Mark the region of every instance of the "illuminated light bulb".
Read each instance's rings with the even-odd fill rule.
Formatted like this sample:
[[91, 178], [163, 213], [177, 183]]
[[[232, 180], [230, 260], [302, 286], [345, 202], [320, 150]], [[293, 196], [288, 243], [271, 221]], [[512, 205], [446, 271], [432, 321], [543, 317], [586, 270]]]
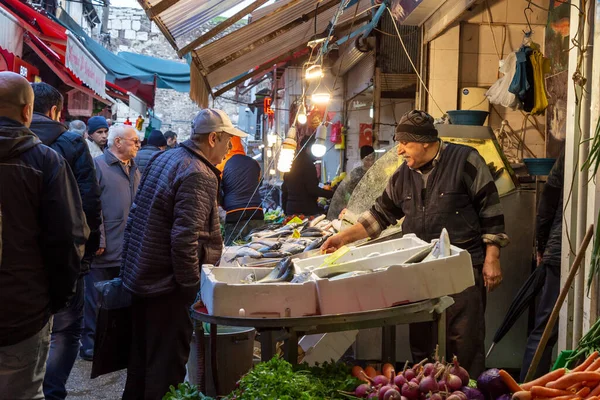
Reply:
[[374, 109], [372, 105], [369, 111], [369, 117], [372, 119], [374, 115]]
[[311, 97], [312, 102], [316, 104], [327, 104], [329, 103], [331, 99], [331, 95], [328, 93], [313, 93]]
[[275, 175], [276, 174], [276, 170], [274, 169], [270, 169], [270, 175]]
[[324, 156], [327, 150], [325, 144], [327, 133], [327, 129], [325, 125], [321, 124], [317, 127], [315, 136], [316, 138], [315, 143], [311, 147], [311, 152], [315, 157], [320, 158]]
[[271, 149], [268, 149], [267, 152], [267, 157], [270, 157], [268, 158], [272, 157], [272, 153]]
[[280, 172], [286, 173], [291, 170], [292, 163], [294, 159], [297, 143], [295, 139], [296, 135], [296, 130], [295, 126], [291, 126], [285, 139], [282, 146], [279, 157], [277, 168]]
[[275, 130], [271, 129], [268, 134], [267, 137], [268, 147], [273, 147], [277, 142], [277, 134], [273, 131]]
[[297, 122], [302, 125], [306, 123], [308, 118], [307, 119], [306, 108], [304, 102], [302, 102], [297, 118]]
[[320, 65], [313, 65], [306, 69], [305, 78], [307, 80], [311, 80], [319, 78], [322, 78], [324, 75], [322, 68]]

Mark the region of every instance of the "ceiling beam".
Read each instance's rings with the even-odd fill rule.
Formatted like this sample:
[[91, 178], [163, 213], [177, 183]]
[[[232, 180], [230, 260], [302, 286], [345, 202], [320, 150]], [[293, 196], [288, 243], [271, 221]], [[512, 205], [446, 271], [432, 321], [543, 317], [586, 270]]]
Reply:
[[295, 53], [304, 49], [306, 46], [304, 43], [303, 45], [291, 50], [268, 62], [260, 66], [255, 70], [250, 72], [239, 78], [231, 82], [222, 88], [218, 90], [213, 94], [213, 99], [221, 95], [231, 89], [242, 83], [248, 79], [260, 74], [272, 68], [274, 64], [276, 64], [285, 60], [290, 57]]
[[455, 23], [468, 9], [480, 1], [478, 0], [449, 0], [445, 2], [426, 19], [422, 25], [424, 32], [424, 43], [427, 43], [434, 39], [445, 31], [449, 27]]
[[321, 5], [316, 9], [295, 19], [295, 20], [253, 42], [242, 49], [234, 53], [227, 56], [206, 68], [206, 74], [210, 73], [220, 68], [254, 50], [258, 47], [269, 42], [274, 39], [296, 27], [300, 26], [325, 11], [339, 4], [339, 0], [331, 0]]
[[250, 13], [270, 0], [257, 0], [234, 15], [194, 40], [190, 43], [178, 51], [178, 55], [181, 59], [186, 54], [195, 49], [208, 40], [214, 37], [225, 30]]
[[152, 19], [156, 18], [160, 14], [179, 2], [179, 0], [163, 0], [158, 3], [158, 4], [148, 7], [146, 11], [147, 15]]

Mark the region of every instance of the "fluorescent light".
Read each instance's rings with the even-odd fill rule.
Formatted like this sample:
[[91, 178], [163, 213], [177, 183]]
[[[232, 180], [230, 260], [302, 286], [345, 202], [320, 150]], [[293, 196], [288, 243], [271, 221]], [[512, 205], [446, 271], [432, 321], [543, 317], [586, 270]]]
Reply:
[[312, 102], [316, 104], [327, 104], [329, 103], [331, 99], [331, 95], [328, 93], [313, 93], [311, 97]]
[[382, 153], [386, 152], [386, 149], [378, 149], [374, 150], [376, 153]]

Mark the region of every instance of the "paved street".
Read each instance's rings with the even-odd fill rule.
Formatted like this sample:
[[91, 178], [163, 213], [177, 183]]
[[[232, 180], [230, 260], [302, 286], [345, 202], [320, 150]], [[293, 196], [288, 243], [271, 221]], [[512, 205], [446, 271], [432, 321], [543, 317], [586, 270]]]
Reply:
[[76, 362], [67, 384], [67, 390], [68, 394], [67, 399], [72, 400], [116, 400], [121, 399], [126, 379], [126, 370], [119, 371], [111, 374], [101, 376], [94, 379], [90, 379], [91, 363], [78, 358]]

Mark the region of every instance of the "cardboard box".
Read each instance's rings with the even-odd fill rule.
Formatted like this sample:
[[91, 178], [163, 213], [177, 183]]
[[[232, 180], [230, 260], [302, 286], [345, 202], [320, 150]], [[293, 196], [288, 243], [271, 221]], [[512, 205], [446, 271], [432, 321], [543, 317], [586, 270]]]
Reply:
[[[320, 268], [313, 271], [319, 278], [316, 283], [319, 305], [321, 314], [339, 314], [380, 309], [458, 293], [474, 285], [474, 276], [470, 254], [466, 251], [453, 246], [451, 256], [426, 262], [402, 265], [409, 257], [421, 250], [423, 246], [362, 259], [326, 268]], [[384, 267], [383, 270], [350, 278], [332, 280], [324, 277], [336, 271], [358, 270], [371, 270]]]
[[315, 315], [319, 315], [315, 282], [306, 282], [301, 284], [283, 283], [259, 284], [261, 283], [247, 284], [241, 282], [254, 272], [257, 280], [264, 278], [271, 272], [272, 268], [216, 267], [205, 264], [202, 268], [201, 285], [201, 297], [210, 315], [240, 317], [240, 309], [245, 309], [245, 316], [251, 318], [269, 317], [274, 318], [285, 317], [287, 308], [290, 316], [295, 317]]

